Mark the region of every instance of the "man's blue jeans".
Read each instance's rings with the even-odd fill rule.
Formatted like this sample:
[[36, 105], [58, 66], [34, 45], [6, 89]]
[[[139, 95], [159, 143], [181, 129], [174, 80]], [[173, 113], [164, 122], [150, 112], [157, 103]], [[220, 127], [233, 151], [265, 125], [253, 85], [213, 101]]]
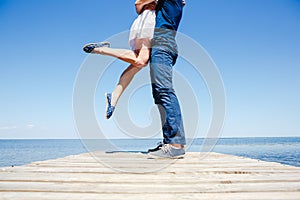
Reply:
[[186, 143], [184, 130], [180, 106], [177, 97], [173, 88], [173, 66], [175, 65], [177, 58], [177, 47], [175, 39], [176, 33], [182, 14], [182, 0], [160, 0], [158, 4], [156, 22], [156, 28], [154, 33], [154, 37], [152, 41], [152, 46], [150, 63], [150, 69], [152, 84], [153, 97], [156, 104], [158, 104], [162, 120], [162, 127], [164, 139], [164, 144], [180, 144], [185, 145]]

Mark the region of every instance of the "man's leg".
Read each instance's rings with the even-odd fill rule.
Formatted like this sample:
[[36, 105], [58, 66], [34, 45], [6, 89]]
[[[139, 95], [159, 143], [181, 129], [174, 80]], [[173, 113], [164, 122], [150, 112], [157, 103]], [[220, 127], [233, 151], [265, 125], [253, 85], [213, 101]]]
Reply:
[[156, 104], [160, 105], [160, 111], [162, 120], [165, 120], [162, 127], [164, 139], [164, 144], [171, 144], [177, 147], [181, 147], [186, 144], [181, 112], [180, 106], [176, 95], [173, 86], [172, 77], [174, 60], [176, 60], [177, 55], [174, 53], [166, 51], [162, 49], [157, 49], [152, 49], [151, 64], [150, 68], [151, 72], [152, 86], [153, 96]]
[[172, 80], [173, 76], [173, 65], [175, 65], [177, 57], [177, 46], [175, 38], [177, 29], [179, 25], [182, 15], [182, 0], [166, 0], [160, 1], [157, 6], [156, 28], [154, 33], [154, 37], [152, 41], [152, 49], [150, 61], [152, 66], [150, 66], [151, 72], [153, 96], [156, 104], [161, 105], [163, 113], [167, 117], [163, 126], [164, 142], [166, 144], [176, 144], [185, 145], [185, 138], [180, 107], [178, 100], [173, 88], [173, 84]]

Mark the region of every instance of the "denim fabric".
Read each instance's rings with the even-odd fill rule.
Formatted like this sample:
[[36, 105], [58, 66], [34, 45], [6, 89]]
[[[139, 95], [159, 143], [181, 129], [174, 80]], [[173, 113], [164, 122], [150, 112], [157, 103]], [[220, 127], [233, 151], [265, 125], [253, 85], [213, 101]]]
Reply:
[[156, 23], [155, 27], [154, 36], [152, 40], [152, 47], [156, 47], [157, 46], [161, 48], [168, 48], [169, 51], [173, 51], [177, 54], [177, 45], [175, 39], [178, 28], [182, 15], [182, 8], [183, 10], [182, 0], [159, 0], [158, 3], [156, 10]]
[[156, 22], [156, 28], [154, 33], [154, 37], [152, 41], [152, 46], [150, 62], [150, 69], [152, 84], [153, 97], [156, 104], [158, 104], [162, 120], [162, 127], [165, 144], [180, 144], [185, 145], [186, 143], [184, 130], [180, 106], [177, 97], [173, 88], [173, 66], [175, 65], [177, 58], [177, 47], [175, 38], [182, 14], [182, 0], [161, 0], [158, 2]]

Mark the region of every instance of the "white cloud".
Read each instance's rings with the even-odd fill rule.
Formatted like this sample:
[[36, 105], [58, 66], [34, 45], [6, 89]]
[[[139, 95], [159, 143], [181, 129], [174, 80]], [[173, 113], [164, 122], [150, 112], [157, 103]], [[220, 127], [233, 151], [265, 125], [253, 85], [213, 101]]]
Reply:
[[17, 127], [19, 126], [0, 126], [0, 130], [7, 130], [5, 131], [19, 129], [21, 130], [24, 129], [22, 130], [27, 129], [32, 129], [36, 127], [36, 125], [32, 124], [26, 124], [28, 125], [23, 126], [25, 125], [21, 126]]
[[35, 128], [35, 125], [33, 124], [28, 124], [26, 127], [29, 129]]
[[17, 129], [17, 127], [15, 126], [3, 126], [5, 127], [0, 127], [0, 130], [10, 130]]

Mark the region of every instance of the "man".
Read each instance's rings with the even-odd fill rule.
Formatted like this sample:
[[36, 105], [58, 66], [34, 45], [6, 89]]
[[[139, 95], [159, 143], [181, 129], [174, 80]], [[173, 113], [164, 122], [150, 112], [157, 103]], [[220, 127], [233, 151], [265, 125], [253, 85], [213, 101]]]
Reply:
[[183, 6], [185, 5], [185, 1], [179, 0], [157, 0], [156, 15], [156, 24], [154, 34], [152, 41], [152, 48], [150, 62], [150, 70], [152, 82], [152, 91], [155, 102], [158, 105], [162, 121], [163, 138], [163, 143], [159, 144], [159, 146], [153, 149], [148, 150], [149, 155], [157, 157], [174, 158], [183, 157], [185, 153], [184, 146], [186, 144], [181, 112], [178, 100], [175, 93], [172, 80], [173, 66], [175, 65], [178, 55], [177, 45], [175, 38], [182, 15]]

